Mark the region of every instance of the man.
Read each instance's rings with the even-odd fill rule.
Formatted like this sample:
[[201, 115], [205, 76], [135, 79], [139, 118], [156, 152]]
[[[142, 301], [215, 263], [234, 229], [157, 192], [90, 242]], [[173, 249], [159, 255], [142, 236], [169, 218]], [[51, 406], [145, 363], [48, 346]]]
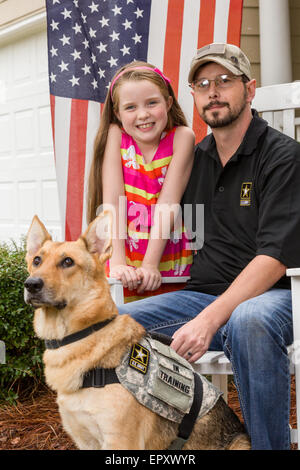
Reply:
[[200, 49], [192, 61], [189, 78], [196, 107], [200, 116], [212, 129], [212, 133], [196, 146], [194, 166], [183, 200], [184, 204], [204, 204], [204, 245], [195, 256], [191, 271], [191, 278], [184, 290], [154, 297], [120, 307], [120, 313], [129, 313], [147, 328], [173, 336], [172, 348], [193, 363], [209, 349], [223, 350], [231, 362], [246, 427], [251, 439], [252, 449], [290, 449], [289, 416], [290, 390], [289, 362], [286, 348], [293, 340], [290, 284], [285, 275], [286, 268], [300, 266], [300, 254], [298, 236], [300, 232], [300, 144], [271, 128], [251, 108], [256, 82], [252, 79], [249, 60], [240, 49], [233, 45], [213, 43]]

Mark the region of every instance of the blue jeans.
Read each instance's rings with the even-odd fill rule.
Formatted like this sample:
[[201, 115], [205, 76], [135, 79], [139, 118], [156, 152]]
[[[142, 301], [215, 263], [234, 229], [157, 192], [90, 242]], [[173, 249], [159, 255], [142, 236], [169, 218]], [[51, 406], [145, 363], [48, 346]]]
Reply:
[[[247, 431], [251, 439], [252, 450], [262, 449], [285, 450], [290, 449], [289, 415], [290, 407], [290, 384], [289, 361], [287, 353], [287, 346], [293, 342], [291, 291], [283, 289], [271, 289], [263, 294], [248, 300], [239, 305], [233, 312], [228, 322], [217, 331], [210, 346], [211, 350], [222, 350], [231, 362], [244, 420]], [[181, 290], [160, 295], [118, 306], [120, 314], [128, 313], [147, 329], [172, 336], [174, 332], [184, 324], [195, 317], [208, 305], [215, 300], [215, 296], [192, 291]]]

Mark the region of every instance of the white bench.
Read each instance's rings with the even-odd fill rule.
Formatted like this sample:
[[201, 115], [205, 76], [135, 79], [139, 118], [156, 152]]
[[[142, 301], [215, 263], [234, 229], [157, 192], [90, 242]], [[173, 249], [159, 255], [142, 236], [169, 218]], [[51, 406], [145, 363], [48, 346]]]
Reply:
[[[257, 89], [255, 98], [253, 102], [253, 106], [272, 127], [295, 139], [300, 143], [300, 119], [296, 115], [296, 110], [300, 110], [300, 81], [282, 84], [263, 87]], [[297, 357], [299, 354], [300, 330], [299, 316], [300, 314], [300, 268], [296, 269], [287, 269], [287, 275], [291, 277], [292, 292], [293, 312], [294, 343], [289, 349], [289, 354], [291, 367], [290, 368], [291, 374], [295, 374], [296, 395], [297, 429], [291, 429], [291, 441], [298, 444], [298, 451], [300, 440], [300, 363]]]
[[291, 354], [289, 354], [291, 367], [291, 374], [295, 375], [296, 404], [297, 429], [292, 429], [291, 434], [291, 440], [298, 443], [298, 449], [299, 451], [300, 435], [300, 268], [294, 269], [287, 269], [287, 275], [291, 277], [292, 297], [293, 323], [294, 344], [291, 347]]

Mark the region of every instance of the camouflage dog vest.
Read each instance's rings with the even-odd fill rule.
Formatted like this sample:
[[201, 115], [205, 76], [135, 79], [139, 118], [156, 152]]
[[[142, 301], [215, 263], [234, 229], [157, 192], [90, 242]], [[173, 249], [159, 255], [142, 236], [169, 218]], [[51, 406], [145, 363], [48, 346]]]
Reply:
[[[130, 391], [141, 404], [154, 412], [167, 419], [178, 423], [181, 422], [185, 414], [189, 413], [194, 399], [194, 370], [190, 363], [177, 354], [173, 349], [160, 342], [149, 337], [145, 337], [140, 342], [133, 345], [130, 352], [124, 355], [120, 364], [115, 370], [120, 383], [129, 391]], [[210, 382], [204, 377], [198, 374], [202, 382], [203, 390], [203, 398], [198, 416], [198, 420], [206, 414], [213, 408], [222, 393]]]
[[[179, 423], [178, 436], [168, 449], [181, 449], [192, 431], [195, 421], [205, 415], [213, 408], [222, 393], [202, 376], [195, 373], [191, 365], [168, 346], [150, 336], [146, 336], [140, 342], [133, 345], [130, 351], [124, 355], [118, 367], [114, 369], [95, 368], [84, 374], [81, 388], [94, 387], [103, 387], [107, 384], [119, 382], [125, 388], [134, 395], [138, 402], [152, 411], [169, 420]], [[46, 349], [56, 349], [81, 339], [102, 328], [115, 319], [113, 317], [103, 322], [99, 322], [78, 332], [69, 335], [59, 340], [45, 340]]]
[[166, 419], [179, 423], [177, 438], [172, 442], [168, 449], [182, 449], [190, 434], [196, 421], [204, 416], [213, 408], [222, 393], [200, 374], [196, 374], [191, 365], [170, 347], [146, 335], [139, 343], [135, 343], [123, 357], [117, 369], [108, 369], [96, 368], [84, 375], [82, 387], [103, 387], [107, 384], [118, 382], [132, 394], [140, 404]]

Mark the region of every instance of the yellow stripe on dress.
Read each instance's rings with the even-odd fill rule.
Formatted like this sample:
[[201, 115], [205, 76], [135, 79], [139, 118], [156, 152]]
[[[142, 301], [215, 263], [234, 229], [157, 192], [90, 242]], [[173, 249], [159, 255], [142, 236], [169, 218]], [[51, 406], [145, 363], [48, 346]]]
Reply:
[[129, 192], [136, 195], [140, 196], [149, 201], [150, 200], [154, 198], [158, 198], [160, 194], [160, 191], [154, 194], [149, 193], [146, 191], [127, 184], [125, 184], [125, 192]]
[[[132, 230], [129, 229], [129, 227], [127, 232], [129, 237], [135, 239], [149, 239], [150, 235], [150, 230], [149, 232], [145, 232]], [[178, 237], [179, 238], [181, 238], [182, 234], [185, 233], [186, 233], [186, 228], [183, 226], [182, 226], [177, 229], [176, 227], [176, 230], [175, 235], [179, 236]], [[174, 232], [172, 232], [172, 237], [174, 238], [178, 238], [176, 237], [174, 237]]]
[[[143, 166], [146, 171], [150, 171], [154, 169], [168, 165], [172, 158], [172, 155], [170, 156], [165, 157], [156, 159], [150, 162], [151, 163], [146, 163], [143, 156], [138, 154], [135, 154], [135, 156], [136, 160], [139, 165]], [[124, 149], [121, 149], [121, 153], [122, 157], [127, 155], [128, 150]]]
[[[173, 269], [177, 265], [179, 260], [180, 260], [180, 262], [179, 266], [187, 266], [187, 265], [192, 263], [193, 259], [193, 258], [192, 254], [187, 257], [183, 257], [176, 259], [172, 259], [168, 261], [162, 262], [160, 262], [159, 267], [159, 271], [169, 271]], [[130, 258], [126, 256], [126, 260], [127, 264], [133, 267], [137, 268], [141, 266], [142, 262], [142, 260], [138, 260], [130, 259]]]

